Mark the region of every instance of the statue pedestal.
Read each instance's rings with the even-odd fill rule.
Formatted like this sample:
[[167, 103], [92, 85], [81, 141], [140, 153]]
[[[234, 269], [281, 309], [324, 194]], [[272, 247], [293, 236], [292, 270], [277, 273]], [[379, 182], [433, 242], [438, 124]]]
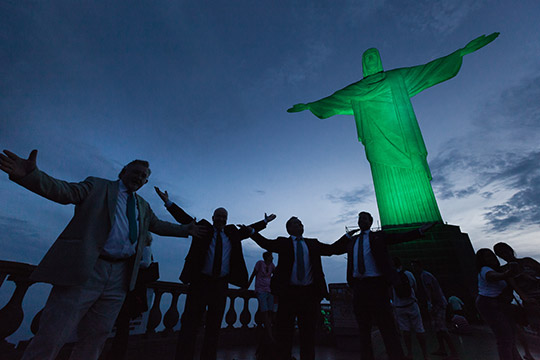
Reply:
[[[396, 256], [400, 258], [404, 268], [410, 270], [410, 260], [417, 259], [421, 261], [425, 270], [433, 274], [438, 280], [447, 298], [453, 295], [463, 300], [469, 311], [475, 312], [474, 303], [477, 291], [477, 273], [475, 265], [475, 253], [468, 235], [461, 232], [459, 226], [442, 224], [437, 224], [425, 234], [425, 237], [415, 241], [389, 246], [391, 256]], [[398, 232], [407, 231], [417, 227], [402, 226], [384, 230], [388, 232]]]

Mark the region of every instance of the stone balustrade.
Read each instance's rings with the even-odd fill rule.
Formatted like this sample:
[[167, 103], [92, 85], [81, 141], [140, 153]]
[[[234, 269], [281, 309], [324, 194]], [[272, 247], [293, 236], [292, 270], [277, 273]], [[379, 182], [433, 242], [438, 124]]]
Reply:
[[[2, 341], [20, 328], [24, 317], [22, 302], [27, 291], [34, 282], [30, 280], [29, 276], [35, 267], [34, 265], [0, 260], [0, 288], [5, 280], [14, 282], [16, 286], [9, 301], [0, 311], [0, 337]], [[175, 282], [156, 281], [150, 284], [148, 288], [154, 291], [153, 303], [150, 308], [146, 325], [146, 334], [153, 334], [159, 326], [163, 323], [165, 334], [173, 332], [173, 328], [178, 324], [181, 312], [178, 308], [179, 298], [187, 294], [188, 286]], [[235, 324], [239, 320], [241, 328], [247, 329], [253, 318], [258, 327], [263, 321], [258, 311], [253, 315], [249, 307], [249, 300], [255, 297], [255, 291], [242, 289], [228, 289], [227, 294], [229, 307], [226, 308], [225, 317], [226, 329], [233, 329]], [[36, 334], [39, 324], [39, 320], [42, 310], [33, 316], [30, 332]], [[163, 295], [172, 294], [171, 302], [165, 313], [161, 311]], [[241, 313], [237, 314], [235, 304], [239, 301], [243, 301]]]

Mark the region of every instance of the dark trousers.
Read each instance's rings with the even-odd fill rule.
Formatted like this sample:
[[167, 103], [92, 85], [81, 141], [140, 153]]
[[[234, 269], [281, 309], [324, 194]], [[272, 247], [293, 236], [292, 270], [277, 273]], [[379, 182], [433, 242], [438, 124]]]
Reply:
[[184, 310], [181, 319], [181, 327], [176, 352], [175, 360], [192, 360], [194, 356], [197, 335], [197, 331], [201, 323], [205, 311], [207, 308], [203, 346], [201, 352], [201, 360], [215, 360], [216, 358], [218, 339], [226, 303], [226, 292], [228, 288], [228, 282], [226, 278], [215, 279], [210, 277], [205, 276], [200, 279], [191, 283], [188, 292]]
[[499, 357], [500, 360], [522, 360], [516, 348], [515, 335], [515, 323], [511, 313], [510, 304], [502, 301], [496, 298], [492, 298], [483, 296], [478, 296], [476, 300], [477, 309], [481, 316], [491, 329], [495, 335]]
[[316, 293], [315, 287], [311, 285], [308, 286], [291, 286], [280, 295], [276, 323], [276, 334], [280, 349], [280, 360], [290, 360], [294, 333], [294, 324], [296, 317], [298, 320], [300, 347], [300, 356], [301, 360], [315, 360], [315, 330], [317, 322], [317, 318], [320, 307], [320, 298]]
[[394, 316], [390, 302], [390, 289], [383, 277], [371, 277], [367, 278], [353, 280], [353, 307], [356, 319], [359, 327], [361, 353], [360, 360], [374, 360], [371, 336], [372, 325], [375, 324], [380, 330], [389, 360], [402, 360], [404, 356], [397, 330]]

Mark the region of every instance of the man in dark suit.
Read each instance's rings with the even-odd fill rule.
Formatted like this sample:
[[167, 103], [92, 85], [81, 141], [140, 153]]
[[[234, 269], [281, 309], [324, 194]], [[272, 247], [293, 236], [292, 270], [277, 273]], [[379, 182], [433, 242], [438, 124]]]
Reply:
[[359, 325], [361, 352], [361, 360], [374, 360], [371, 338], [371, 330], [373, 322], [377, 325], [381, 333], [389, 359], [394, 360], [403, 360], [404, 356], [399, 339], [390, 302], [390, 286], [397, 282], [398, 276], [388, 252], [387, 245], [410, 241], [423, 236], [423, 232], [429, 229], [434, 224], [426, 224], [416, 230], [404, 233], [389, 234], [383, 231], [371, 232], [370, 230], [373, 220], [371, 214], [364, 212], [359, 212], [358, 225], [360, 229], [360, 234], [355, 235], [356, 231], [348, 233], [331, 245], [335, 254], [347, 254], [347, 280], [353, 291], [353, 305], [355, 316]]
[[[180, 278], [183, 283], [189, 284], [189, 289], [181, 322], [181, 328], [176, 353], [176, 360], [193, 359], [198, 326], [201, 322], [204, 312], [208, 308], [205, 325], [205, 335], [200, 359], [209, 360], [216, 360], [218, 338], [226, 303], [226, 292], [229, 283], [247, 289], [248, 281], [248, 274], [242, 251], [241, 241], [249, 237], [253, 230], [245, 228], [239, 229], [231, 224], [227, 225], [227, 210], [220, 207], [214, 211], [211, 224], [206, 220], [200, 220], [197, 224], [208, 229], [206, 236], [193, 238]], [[156, 191], [173, 217], [181, 224], [191, 223], [194, 219], [178, 206], [170, 201], [167, 192], [163, 192], [156, 187]], [[265, 228], [267, 223], [275, 219], [275, 215], [265, 216], [265, 219], [250, 225], [256, 232]]]
[[300, 339], [300, 356], [302, 360], [315, 360], [314, 342], [316, 323], [322, 298], [327, 297], [328, 293], [321, 262], [321, 255], [331, 256], [333, 248], [328, 244], [324, 244], [315, 239], [303, 238], [304, 229], [302, 222], [296, 217], [292, 217], [286, 222], [286, 227], [289, 237], [279, 237], [274, 240], [270, 240], [255, 232], [250, 236], [257, 244], [268, 251], [279, 254], [278, 264], [271, 282], [272, 293], [278, 296], [279, 302], [276, 323], [277, 337], [280, 355], [279, 360], [291, 360], [291, 353], [295, 318], [298, 318], [298, 323]]
[[76, 329], [78, 340], [71, 354], [71, 359], [97, 359], [109, 334], [124, 301], [127, 291], [133, 289], [136, 281], [144, 247], [148, 245], [148, 231], [159, 235], [185, 237], [198, 234], [199, 227], [192, 224], [188, 226], [175, 224], [159, 220], [145, 200], [135, 192], [147, 183], [150, 172], [148, 161], [135, 160], [126, 165], [119, 174], [116, 181], [90, 177], [78, 183], [59, 180], [38, 169], [36, 165], [37, 150], [32, 151], [28, 159], [22, 159], [7, 149], [0, 156], [0, 169], [8, 174], [12, 181], [41, 196], [61, 204], [75, 204], [74, 216], [31, 275], [32, 281], [49, 283], [53, 286], [42, 314], [38, 332], [24, 352], [23, 359], [55, 359], [61, 348]]

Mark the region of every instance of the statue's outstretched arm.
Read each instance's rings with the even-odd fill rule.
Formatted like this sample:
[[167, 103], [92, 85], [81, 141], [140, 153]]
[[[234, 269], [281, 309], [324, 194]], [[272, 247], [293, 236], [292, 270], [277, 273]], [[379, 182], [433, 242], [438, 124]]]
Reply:
[[480, 36], [473, 40], [468, 43], [464, 48], [460, 49], [460, 53], [462, 57], [463, 56], [478, 50], [479, 49], [485, 46], [491, 42], [496, 38], [498, 37], [500, 33], [499, 32], [495, 32], [489, 35], [484, 35]]
[[291, 108], [287, 109], [287, 112], [291, 113], [304, 111], [309, 109], [309, 107], [308, 105], [303, 103], [299, 103], [292, 106]]
[[351, 103], [352, 100], [358, 100], [364, 97], [369, 91], [368, 87], [364, 86], [362, 80], [357, 82], [337, 91], [333, 94], [322, 99], [305, 104], [303, 103], [297, 104], [287, 110], [289, 113], [298, 112], [306, 110], [310, 110], [314, 115], [321, 119], [325, 119], [335, 115], [353, 115], [353, 111]]

